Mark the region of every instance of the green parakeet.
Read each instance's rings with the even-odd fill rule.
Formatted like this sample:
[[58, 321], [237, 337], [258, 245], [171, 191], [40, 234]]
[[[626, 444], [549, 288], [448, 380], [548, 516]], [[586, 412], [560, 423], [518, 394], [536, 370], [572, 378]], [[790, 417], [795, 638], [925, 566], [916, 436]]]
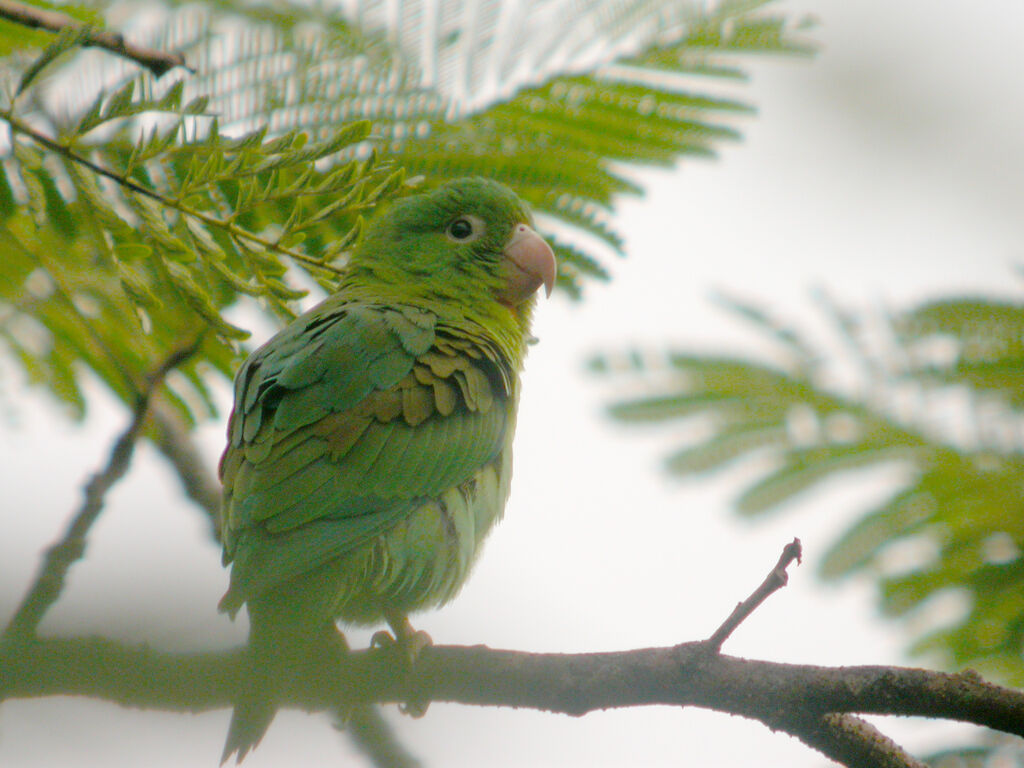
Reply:
[[530, 336], [529, 327], [537, 289], [552, 290], [556, 269], [552, 248], [532, 229], [528, 209], [507, 187], [483, 178], [465, 178], [399, 201], [372, 221], [350, 261], [337, 293], [283, 329], [249, 357], [237, 373], [226, 449], [221, 460], [223, 560], [232, 566], [229, 588], [219, 607], [232, 616], [248, 605], [252, 690], [239, 693], [223, 758], [237, 752], [239, 761], [261, 739], [276, 711], [269, 690], [285, 685], [288, 673], [336, 635], [334, 621], [365, 625], [387, 620], [402, 643], [411, 632], [406, 615], [450, 601], [465, 580], [487, 533], [501, 516], [508, 496], [520, 371]]

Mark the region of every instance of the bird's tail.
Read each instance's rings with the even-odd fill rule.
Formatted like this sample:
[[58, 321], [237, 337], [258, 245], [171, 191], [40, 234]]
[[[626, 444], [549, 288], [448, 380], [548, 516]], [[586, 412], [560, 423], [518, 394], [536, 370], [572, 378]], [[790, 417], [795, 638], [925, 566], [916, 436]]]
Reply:
[[[236, 758], [236, 764], [241, 762], [250, 751], [257, 746], [265, 734], [276, 713], [274, 686], [282, 679], [281, 658], [298, 640], [293, 627], [289, 626], [289, 617], [281, 610], [282, 602], [270, 595], [249, 600], [247, 606], [250, 628], [242, 675], [243, 685], [236, 694], [232, 716], [220, 764], [224, 765], [233, 754]], [[234, 617], [242, 603], [229, 604], [230, 590], [218, 608]]]
[[260, 610], [260, 606], [250, 605], [250, 630], [244, 670], [244, 684], [237, 694], [221, 761], [222, 766], [234, 753], [238, 764], [261, 741], [276, 714], [278, 694], [289, 675], [295, 674], [294, 665], [289, 663], [289, 659], [295, 659], [310, 642], [307, 638], [296, 638], [293, 633], [283, 632], [282, 627], [274, 615]]
[[250, 627], [243, 689], [238, 691], [221, 761], [222, 765], [234, 754], [238, 763], [260, 742], [272, 722], [279, 704], [296, 684], [300, 685], [319, 669], [348, 651], [344, 638], [334, 625], [293, 593], [284, 596], [271, 593], [248, 601]]
[[232, 755], [236, 755], [236, 763], [240, 763], [252, 749], [258, 745], [269, 727], [276, 713], [276, 706], [267, 696], [251, 695], [245, 693], [235, 704], [220, 764], [224, 765]]

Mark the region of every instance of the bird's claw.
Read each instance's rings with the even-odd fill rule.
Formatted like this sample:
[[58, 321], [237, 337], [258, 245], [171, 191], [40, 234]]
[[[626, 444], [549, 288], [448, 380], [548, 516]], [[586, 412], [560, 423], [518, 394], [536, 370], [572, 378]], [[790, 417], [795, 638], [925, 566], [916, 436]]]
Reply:
[[432, 637], [424, 631], [416, 631], [406, 635], [402, 634], [397, 638], [385, 630], [381, 630], [373, 634], [370, 641], [370, 647], [394, 652], [403, 663], [407, 670], [414, 666], [424, 649], [433, 645]]
[[370, 647], [372, 648], [389, 649], [395, 647], [397, 644], [395, 637], [385, 630], [379, 630], [372, 635], [370, 642]]
[[410, 668], [417, 662], [424, 649], [433, 645], [432, 637], [426, 631], [417, 631], [402, 639], [401, 645], [407, 662]]
[[424, 701], [412, 700], [405, 702], [399, 703], [398, 708], [401, 713], [416, 719], [422, 718], [428, 712], [430, 701]]
[[[412, 671], [424, 649], [433, 644], [431, 636], [424, 631], [414, 631], [406, 616], [389, 616], [388, 621], [395, 635], [383, 630], [376, 632], [371, 639], [371, 647], [388, 650], [395, 654], [407, 673]], [[401, 713], [418, 718], [425, 714], [429, 706], [429, 701], [413, 700], [399, 704]]]

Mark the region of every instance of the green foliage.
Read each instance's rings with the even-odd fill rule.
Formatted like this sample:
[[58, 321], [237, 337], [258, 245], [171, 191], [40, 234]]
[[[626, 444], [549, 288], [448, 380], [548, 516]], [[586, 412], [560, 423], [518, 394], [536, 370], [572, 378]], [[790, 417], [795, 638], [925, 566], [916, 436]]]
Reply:
[[[893, 349], [875, 355], [857, 318], [830, 306], [840, 332], [856, 355], [866, 379], [857, 394], [849, 394], [828, 383], [828, 357], [758, 308], [732, 303], [732, 308], [771, 340], [778, 352], [775, 364], [706, 355], [672, 353], [651, 363], [635, 353], [623, 363], [608, 357], [593, 361], [597, 369], [621, 378], [627, 370], [637, 371], [647, 392], [652, 378], [659, 382], [655, 392], [614, 404], [612, 414], [623, 421], [660, 423], [699, 416], [708, 433], [667, 458], [668, 471], [680, 475], [707, 473], [746, 459], [768, 460], [769, 468], [740, 494], [736, 507], [747, 516], [773, 511], [824, 481], [858, 467], [896, 463], [910, 470], [907, 483], [875, 509], [869, 510], [838, 538], [822, 562], [822, 576], [831, 579], [866, 571], [878, 577], [882, 608], [888, 615], [910, 617], [944, 597], [964, 608], [916, 638], [912, 651], [934, 653], [952, 665], [971, 665], [1017, 685], [1024, 681], [1024, 454], [1020, 437], [1024, 416], [1024, 366], [1021, 361], [1024, 332], [1024, 305], [973, 298], [935, 301], [896, 317], [891, 323]], [[937, 422], [932, 404], [939, 402], [960, 411], [969, 428], [951, 429]]]
[[[561, 258], [559, 286], [577, 296], [585, 278], [607, 275], [601, 261], [622, 248], [610, 218], [616, 195], [643, 191], [628, 177], [627, 164], [666, 165], [685, 155], [710, 156], [718, 142], [739, 137], [730, 120], [751, 110], [737, 101], [694, 91], [685, 74], [740, 75], [722, 56], [737, 52], [803, 52], [785, 20], [761, 12], [762, 3], [723, 3], [706, 10], [594, 1], [550, 37], [546, 48], [530, 44], [537, 20], [512, 28], [489, 16], [471, 24], [462, 15], [434, 29], [405, 27], [401, 35], [389, 30], [382, 8], [366, 3], [349, 19], [322, 7], [223, 3], [139, 5], [148, 21], [135, 27], [132, 42], [183, 54], [193, 71], [177, 70], [158, 79], [106, 51], [80, 55], [81, 30], [47, 36], [47, 47], [31, 62], [4, 61], [12, 101], [0, 106], [13, 138], [0, 175], [0, 233], [14, 255], [0, 265], [0, 336], [31, 378], [83, 413], [81, 374], [89, 369], [130, 405], [151, 373], [181, 345], [202, 335], [203, 347], [171, 382], [181, 413], [192, 420], [210, 409], [202, 377], [213, 370], [227, 376], [247, 332], [226, 315], [242, 297], [286, 320], [312, 283], [329, 293], [372, 207], [419, 184], [472, 173], [506, 181], [535, 207]], [[534, 67], [509, 68], [524, 59]]]
[[[234, 360], [233, 342], [249, 335], [221, 314], [240, 295], [252, 296], [283, 317], [293, 317], [292, 302], [306, 293], [287, 285], [289, 263], [298, 264], [329, 290], [337, 273], [338, 245], [351, 244], [363, 211], [400, 188], [404, 173], [379, 163], [373, 154], [318, 171], [317, 163], [365, 141], [370, 127], [365, 121], [345, 124], [334, 135], [312, 143], [296, 131], [268, 139], [265, 128], [234, 139], [220, 135], [216, 120], [204, 114], [204, 98], [183, 105], [180, 83], [154, 100], [136, 96], [131, 82], [108, 97], [100, 95], [59, 143], [51, 141], [8, 112], [16, 146], [6, 166], [0, 198], [6, 217], [0, 229], [8, 256], [0, 265], [0, 294], [7, 314], [3, 336], [35, 381], [44, 384], [81, 413], [85, 405], [75, 364], [84, 363], [129, 404], [144, 387], [145, 377], [184, 342], [206, 336], [202, 352], [182, 370], [190, 384], [175, 396], [184, 413], [194, 415], [189, 403], [208, 403], [200, 371], [210, 367], [229, 377]], [[98, 148], [87, 145], [87, 134], [142, 114], [164, 118], [133, 140], [128, 130], [118, 130]], [[23, 329], [33, 328], [30, 345]]]
[[1021, 372], [1024, 368], [1024, 336], [1019, 332], [1024, 326], [1024, 306], [978, 298], [968, 298], [955, 302], [942, 301], [926, 304], [902, 319], [897, 329], [906, 344], [921, 347], [930, 340], [945, 340], [945, 349], [934, 352], [946, 352], [949, 359], [932, 360], [922, 354], [915, 355], [912, 376], [939, 384], [959, 384], [990, 393], [1014, 406], [1024, 406], [1024, 391], [1020, 386]]

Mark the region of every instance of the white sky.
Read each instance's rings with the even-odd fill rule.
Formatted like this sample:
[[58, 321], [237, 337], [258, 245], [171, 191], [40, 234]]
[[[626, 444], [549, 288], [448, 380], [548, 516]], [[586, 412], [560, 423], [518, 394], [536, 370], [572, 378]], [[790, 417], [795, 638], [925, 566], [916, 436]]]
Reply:
[[[581, 306], [558, 298], [541, 307], [534, 330], [541, 340], [528, 359], [521, 409], [512, 502], [465, 590], [451, 606], [413, 621], [440, 643], [478, 643], [525, 650], [586, 651], [663, 645], [705, 637], [761, 579], [786, 541], [798, 534], [806, 546], [807, 562], [728, 642], [724, 652], [764, 659], [825, 664], [906, 663], [899, 627], [876, 622], [871, 590], [864, 582], [824, 588], [812, 578], [820, 556], [845, 523], [896, 480], [894, 472], [867, 472], [853, 488], [839, 483], [772, 518], [751, 525], [731, 516], [728, 505], [747, 469], [711, 481], [669, 482], [657, 468], [672, 436], [614, 426], [600, 414], [614, 391], [582, 370], [589, 353], [635, 346], [753, 349], [750, 335], [707, 300], [712, 288], [726, 289], [794, 318], [817, 318], [807, 290], [819, 285], [855, 308], [900, 307], [929, 295], [975, 291], [1020, 297], [1014, 267], [1024, 262], [1024, 96], [1021, 47], [1024, 7], [1015, 2], [824, 0], [815, 4], [782, 3], [781, 9], [812, 8], [824, 50], [813, 60], [756, 61], [753, 82], [740, 92], [761, 111], [741, 125], [745, 138], [712, 163], [690, 162], [671, 172], [650, 172], [647, 198], [622, 202], [619, 225], [627, 235], [628, 259], [615, 264], [612, 283], [590, 288]], [[245, 631], [214, 611], [227, 578], [199, 517], [187, 509], [169, 472], [143, 447], [130, 478], [115, 489], [90, 541], [88, 559], [73, 569], [69, 591], [43, 626], [48, 633], [102, 633], [170, 649], [227, 646], [242, 641]], [[431, 766], [821, 766], [822, 756], [755, 723], [703, 711], [650, 708], [572, 718], [531, 712], [434, 705], [423, 720], [395, 719], [410, 749]], [[44, 546], [52, 541], [127, 416], [101, 394], [84, 428], [70, 426], [35, 393], [21, 391], [6, 377], [4, 399], [17, 405], [18, 427], [3, 430], [0, 477], [8, 523], [0, 540], [0, 615], [14, 608]], [[0, 766], [216, 765], [229, 713], [181, 716], [134, 712], [81, 700], [6, 701], [0, 712]], [[284, 712], [246, 765], [251, 768], [342, 763], [338, 738], [323, 719]], [[948, 723], [930, 727], [903, 720], [882, 725], [910, 748], [941, 743], [962, 732]], [[212, 463], [221, 448], [222, 424], [202, 433]]]

